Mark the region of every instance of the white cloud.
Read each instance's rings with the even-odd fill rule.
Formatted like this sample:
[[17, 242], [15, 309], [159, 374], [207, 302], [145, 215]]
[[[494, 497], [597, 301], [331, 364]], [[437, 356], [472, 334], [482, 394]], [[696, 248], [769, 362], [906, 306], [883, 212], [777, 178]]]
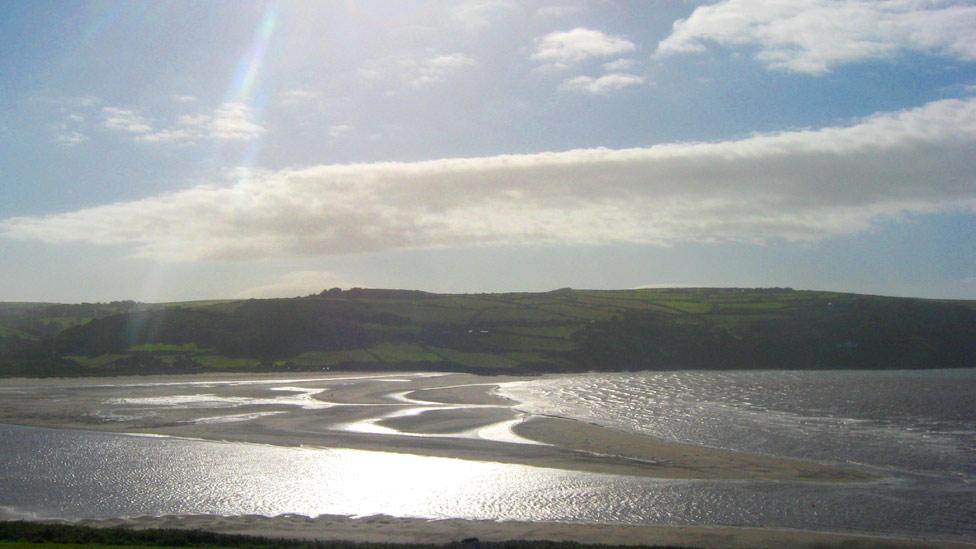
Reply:
[[307, 89], [295, 88], [297, 89], [288, 90], [279, 94], [278, 97], [280, 103], [287, 106], [295, 106], [305, 104], [319, 98], [319, 93]]
[[335, 125], [328, 126], [327, 134], [330, 139], [337, 139], [345, 136], [349, 134], [353, 129], [353, 127], [348, 125], [342, 124]]
[[555, 4], [539, 7], [536, 11], [536, 16], [546, 19], [556, 19], [578, 14], [586, 10], [582, 5], [575, 5]]
[[729, 47], [746, 46], [757, 48], [756, 59], [771, 69], [816, 75], [826, 73], [836, 66], [865, 60], [890, 58], [907, 50], [945, 55], [968, 61], [976, 60], [976, 4], [941, 0], [725, 0], [716, 4], [698, 7], [688, 18], [674, 23], [672, 33], [657, 46], [657, 55], [703, 52], [709, 42]]
[[451, 11], [452, 17], [466, 27], [474, 29], [487, 27], [495, 20], [519, 9], [516, 2], [504, 0], [475, 0], [462, 3], [454, 7]]
[[244, 141], [256, 138], [264, 131], [263, 127], [253, 120], [253, 113], [247, 104], [240, 102], [225, 102], [219, 106], [210, 114], [181, 115], [176, 120], [176, 126], [145, 133], [135, 138], [139, 141], [155, 143], [166, 143], [189, 144], [205, 139], [211, 139], [227, 141]]
[[55, 141], [63, 145], [70, 146], [74, 146], [82, 143], [88, 140], [88, 136], [76, 131], [68, 131], [59, 133], [55, 137]]
[[[475, 64], [474, 59], [464, 54], [458, 53], [439, 55], [427, 58], [415, 64], [415, 72], [409, 82], [410, 87], [418, 89], [445, 82], [451, 74]], [[413, 62], [407, 63], [413, 65]]]
[[563, 81], [563, 88], [568, 90], [598, 95], [606, 95], [610, 93], [627, 87], [638, 86], [644, 83], [645, 78], [640, 76], [624, 73], [611, 73], [596, 78], [585, 76], [580, 76]]
[[242, 298], [266, 298], [302, 296], [320, 292], [334, 287], [347, 288], [361, 286], [360, 284], [350, 283], [341, 276], [329, 271], [296, 271], [282, 275], [270, 283], [247, 289], [239, 293], [237, 297]]
[[125, 246], [138, 256], [175, 260], [210, 258], [251, 260], [268, 257], [317, 256], [396, 249], [546, 243], [669, 243], [681, 241], [726, 241], [811, 240], [866, 230], [876, 221], [920, 213], [976, 210], [976, 98], [939, 100], [914, 109], [875, 115], [845, 126], [783, 132], [714, 143], [678, 143], [622, 150], [597, 149], [474, 158], [316, 166], [303, 169], [259, 172], [230, 186], [207, 185], [131, 201], [42, 216], [9, 218], [0, 222], [0, 236], [48, 242]]
[[173, 101], [179, 103], [193, 103], [197, 101], [196, 97], [192, 95], [173, 95], [172, 98]]
[[202, 136], [197, 132], [185, 129], [163, 129], [158, 131], [140, 135], [135, 139], [138, 141], [152, 143], [172, 143], [188, 145], [196, 142]]
[[178, 117], [176, 121], [178, 125], [194, 127], [204, 127], [211, 121], [211, 116], [206, 114], [197, 114], [193, 115], [182, 115]]
[[531, 58], [539, 61], [564, 66], [592, 58], [607, 57], [633, 51], [637, 48], [633, 43], [621, 37], [606, 34], [600, 31], [583, 28], [576, 28], [570, 31], [560, 32], [552, 32], [536, 40], [536, 49]]
[[131, 133], [146, 133], [152, 131], [152, 127], [144, 117], [131, 110], [112, 107], [105, 107], [101, 110], [105, 116], [104, 124], [106, 128], [119, 131], [123, 131]]
[[622, 58], [623, 59], [618, 59], [611, 62], [607, 62], [602, 65], [604, 69], [609, 72], [617, 72], [627, 70], [633, 68], [636, 64], [635, 60]]
[[475, 59], [463, 53], [457, 52], [446, 54], [428, 52], [424, 55], [406, 54], [385, 57], [374, 60], [358, 70], [358, 74], [364, 79], [373, 84], [387, 87], [387, 95], [393, 95], [402, 91], [404, 87], [417, 90], [430, 88], [444, 83], [477, 64]]
[[216, 109], [209, 124], [208, 129], [211, 137], [221, 140], [250, 140], [261, 134], [265, 130], [253, 120], [253, 114], [249, 106], [242, 102], [225, 102]]

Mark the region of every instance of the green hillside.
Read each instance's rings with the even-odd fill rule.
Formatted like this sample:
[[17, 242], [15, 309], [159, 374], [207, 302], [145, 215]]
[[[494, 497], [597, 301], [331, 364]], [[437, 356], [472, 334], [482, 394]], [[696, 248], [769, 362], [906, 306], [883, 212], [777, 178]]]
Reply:
[[405, 290], [336, 289], [301, 298], [177, 303], [148, 305], [130, 302], [72, 305], [34, 304], [0, 304], [0, 375], [98, 375], [214, 371], [365, 370], [449, 370], [491, 374], [560, 371], [668, 369], [956, 368], [976, 366], [976, 309], [972, 303], [777, 289], [680, 288], [600, 291], [563, 289], [544, 293], [474, 294], [435, 294]]

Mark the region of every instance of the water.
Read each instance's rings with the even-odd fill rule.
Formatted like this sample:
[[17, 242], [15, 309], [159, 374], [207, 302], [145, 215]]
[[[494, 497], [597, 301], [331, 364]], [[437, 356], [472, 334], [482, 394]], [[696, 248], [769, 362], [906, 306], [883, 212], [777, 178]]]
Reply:
[[0, 516], [83, 518], [194, 513], [279, 515], [285, 513], [367, 515], [380, 513], [405, 517], [534, 520], [638, 524], [768, 526], [966, 540], [976, 538], [976, 489], [974, 465], [976, 370], [945, 372], [782, 372], [595, 374], [541, 379], [507, 385], [502, 389], [528, 411], [572, 417], [669, 438], [731, 448], [860, 465], [882, 474], [882, 481], [847, 484], [660, 480], [543, 469], [523, 466], [350, 450], [322, 450], [0, 425]]
[[664, 438], [722, 448], [839, 463], [864, 464], [893, 475], [925, 475], [972, 485], [976, 478], [976, 369], [913, 371], [811, 371], [683, 372], [600, 374], [560, 377], [506, 385], [501, 392], [522, 403], [519, 408], [533, 413], [569, 417]]

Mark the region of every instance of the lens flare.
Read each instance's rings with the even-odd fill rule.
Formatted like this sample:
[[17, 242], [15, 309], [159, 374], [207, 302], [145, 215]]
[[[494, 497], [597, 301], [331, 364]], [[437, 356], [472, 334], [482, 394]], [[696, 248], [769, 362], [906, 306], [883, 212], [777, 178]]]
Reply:
[[277, 25], [278, 15], [278, 9], [276, 5], [270, 3], [265, 10], [254, 41], [245, 54], [239, 61], [232, 84], [227, 96], [227, 101], [235, 101], [250, 102], [253, 98], [258, 77], [272, 36]]

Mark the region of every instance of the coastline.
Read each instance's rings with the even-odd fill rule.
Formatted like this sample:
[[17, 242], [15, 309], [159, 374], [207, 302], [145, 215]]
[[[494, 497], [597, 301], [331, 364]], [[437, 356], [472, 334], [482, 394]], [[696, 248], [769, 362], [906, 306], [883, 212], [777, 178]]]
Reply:
[[169, 516], [77, 521], [73, 524], [97, 527], [120, 527], [142, 529], [166, 528], [201, 530], [266, 537], [309, 540], [415, 544], [420, 543], [445, 544], [473, 537], [483, 541], [538, 540], [613, 545], [653, 545], [710, 548], [824, 548], [835, 547], [848, 549], [871, 548], [935, 548], [958, 549], [976, 547], [976, 544], [926, 539], [912, 539], [874, 535], [770, 528], [683, 526], [643, 526], [546, 522], [487, 521], [483, 520], [402, 518], [379, 515], [357, 518], [338, 515], [323, 515], [312, 518], [298, 515], [260, 516], [173, 515]]
[[[654, 438], [564, 418], [528, 415], [516, 409], [519, 404], [494, 392], [500, 384], [526, 380], [512, 375], [487, 380], [466, 374], [343, 374], [323, 375], [226, 375], [141, 377], [86, 379], [21, 379], [0, 381], [0, 423], [298, 447], [344, 448], [443, 457], [652, 478], [827, 483], [863, 482], [877, 479], [862, 470], [835, 465], [717, 449]], [[483, 541], [542, 540], [628, 545], [648, 544], [708, 547], [976, 547], [968, 543], [892, 536], [754, 527], [700, 526], [644, 526], [613, 524], [404, 518], [379, 515], [356, 518], [334, 514], [311, 518], [299, 515], [261, 516], [169, 515], [79, 521], [70, 523], [99, 527], [194, 529], [268, 537], [394, 543], [447, 543], [475, 536]], [[153, 414], [123, 418], [103, 414], [106, 401], [125, 413], [149, 409]], [[213, 414], [251, 416], [243, 420], [200, 422]], [[181, 407], [197, 396], [206, 400], [198, 408]], [[136, 401], [132, 411], [117, 401]]]
[[[467, 374], [407, 375], [366, 373], [319, 375], [217, 375], [95, 379], [6, 380], [0, 384], [0, 423], [47, 427], [161, 435], [219, 441], [254, 443], [291, 447], [343, 448], [495, 462], [598, 473], [669, 479], [825, 482], [869, 481], [878, 478], [860, 469], [781, 457], [732, 451], [664, 440], [569, 419], [529, 415], [517, 410], [517, 403], [493, 392], [502, 383], [526, 380], [512, 375], [490, 381]], [[135, 401], [136, 412], [123, 407], [105, 412], [106, 402]], [[194, 398], [203, 399], [196, 407], [185, 407]]]

